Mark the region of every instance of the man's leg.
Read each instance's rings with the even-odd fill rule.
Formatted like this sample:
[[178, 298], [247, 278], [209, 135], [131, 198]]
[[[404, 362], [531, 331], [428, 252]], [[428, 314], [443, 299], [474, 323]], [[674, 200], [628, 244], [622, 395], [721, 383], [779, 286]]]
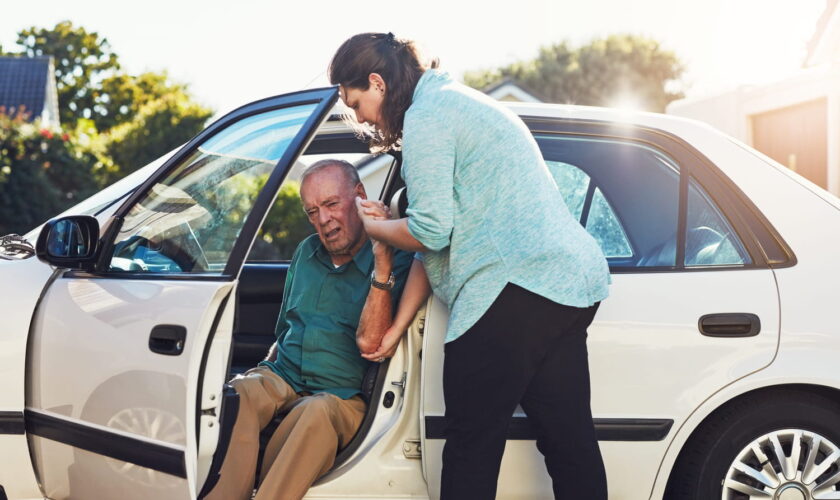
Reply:
[[359, 396], [346, 400], [327, 393], [320, 393], [300, 399], [277, 428], [264, 452], [261, 476], [262, 480], [255, 500], [282, 500], [302, 498], [313, 482], [331, 468], [338, 450], [346, 446], [355, 435], [365, 414], [366, 406]]
[[270, 421], [279, 409], [299, 398], [292, 388], [269, 368], [260, 366], [233, 380], [231, 384], [239, 395], [239, 409], [230, 439], [228, 450], [221, 468], [218, 482], [205, 499], [212, 500], [249, 500], [253, 489], [259, 450], [259, 433]]

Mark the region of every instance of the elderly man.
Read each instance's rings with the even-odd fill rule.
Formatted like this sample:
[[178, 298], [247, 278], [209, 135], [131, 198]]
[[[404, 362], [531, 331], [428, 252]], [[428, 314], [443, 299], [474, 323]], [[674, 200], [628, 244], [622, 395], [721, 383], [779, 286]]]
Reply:
[[[324, 160], [311, 165], [301, 176], [301, 196], [303, 207], [317, 234], [307, 238], [297, 248], [288, 271], [284, 291], [284, 300], [276, 329], [277, 341], [272, 347], [266, 360], [231, 382], [239, 396], [240, 403], [236, 421], [217, 483], [206, 498], [224, 500], [247, 499], [251, 497], [258, 457], [260, 431], [280, 412], [288, 412], [274, 433], [265, 451], [257, 499], [300, 499], [316, 479], [331, 468], [337, 451], [348, 444], [358, 429], [366, 410], [360, 389], [368, 363], [360, 354], [374, 352], [392, 320], [392, 311], [404, 284], [413, 255], [370, 241], [365, 233], [355, 205], [355, 197], [367, 198], [354, 165], [344, 161]], [[377, 205], [381, 216], [385, 215], [385, 206]]]

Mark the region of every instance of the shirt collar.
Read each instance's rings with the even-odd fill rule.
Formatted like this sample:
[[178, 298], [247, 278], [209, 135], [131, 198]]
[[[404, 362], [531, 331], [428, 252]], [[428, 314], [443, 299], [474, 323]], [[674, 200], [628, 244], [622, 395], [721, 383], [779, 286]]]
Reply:
[[441, 85], [450, 79], [448, 72], [438, 69], [431, 68], [426, 70], [418, 81], [415, 87], [412, 98], [412, 102], [416, 101], [418, 98], [431, 88]]
[[[372, 272], [373, 258], [371, 241], [367, 239], [359, 251], [355, 254], [351, 260], [363, 274], [369, 274]], [[319, 239], [313, 250], [309, 255], [310, 259], [314, 257], [330, 268], [337, 269], [342, 267], [335, 268], [329, 254], [321, 241]]]

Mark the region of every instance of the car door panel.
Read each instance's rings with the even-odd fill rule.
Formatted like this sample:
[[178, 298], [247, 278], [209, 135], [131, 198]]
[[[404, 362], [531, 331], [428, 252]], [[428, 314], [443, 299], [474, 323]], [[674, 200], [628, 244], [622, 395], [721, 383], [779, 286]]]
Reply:
[[222, 385], [227, 376], [239, 274], [244, 260], [288, 170], [337, 99], [337, 90], [329, 88], [276, 97], [245, 106], [214, 123], [176, 154], [124, 202], [106, 228], [99, 263], [93, 271], [66, 271], [46, 290], [34, 320], [27, 358], [26, 424], [33, 461], [44, 493], [53, 498], [193, 498], [201, 488], [217, 443]]

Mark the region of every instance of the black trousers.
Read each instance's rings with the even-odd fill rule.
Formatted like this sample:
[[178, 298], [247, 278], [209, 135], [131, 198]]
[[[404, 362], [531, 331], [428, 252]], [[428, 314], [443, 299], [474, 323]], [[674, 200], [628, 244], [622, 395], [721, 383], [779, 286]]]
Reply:
[[586, 330], [593, 320], [598, 304], [588, 308], [576, 308], [558, 304], [515, 285], [509, 283], [483, 317], [461, 337], [445, 345], [444, 375], [443, 379], [446, 408], [446, 443], [444, 448], [441, 494], [443, 500], [494, 499], [496, 493], [497, 479], [511, 416], [520, 403], [537, 433], [537, 447], [544, 456], [547, 469], [552, 479], [555, 498], [567, 500], [607, 500], [606, 474], [596, 437], [591, 413], [589, 376], [586, 343]]

